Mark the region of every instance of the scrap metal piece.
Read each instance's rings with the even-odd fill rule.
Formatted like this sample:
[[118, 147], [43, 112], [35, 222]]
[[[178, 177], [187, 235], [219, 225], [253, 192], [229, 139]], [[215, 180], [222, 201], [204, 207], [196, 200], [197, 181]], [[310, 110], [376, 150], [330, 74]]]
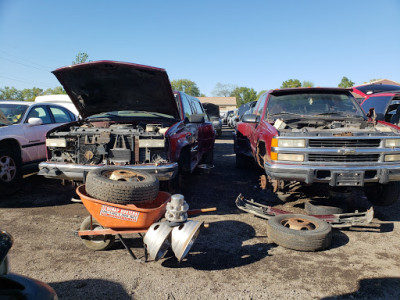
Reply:
[[[372, 207], [365, 212], [359, 212], [338, 214], [322, 215], [311, 215], [314, 217], [324, 220], [329, 223], [335, 228], [348, 228], [354, 226], [365, 226], [371, 223], [374, 215], [374, 211]], [[286, 211], [269, 206], [258, 203], [253, 200], [254, 199], [249, 200], [245, 199], [243, 195], [239, 194], [235, 201], [236, 205], [240, 210], [253, 214], [257, 216], [268, 220], [270, 218], [277, 215], [286, 214], [292, 214], [292, 212]]]

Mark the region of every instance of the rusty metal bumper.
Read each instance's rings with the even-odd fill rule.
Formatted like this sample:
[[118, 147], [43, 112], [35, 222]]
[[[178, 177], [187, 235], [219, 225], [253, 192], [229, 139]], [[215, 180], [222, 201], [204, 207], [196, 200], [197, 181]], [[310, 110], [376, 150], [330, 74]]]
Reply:
[[[372, 207], [365, 212], [359, 212], [339, 214], [323, 215], [312, 215], [317, 218], [322, 219], [331, 224], [332, 227], [337, 228], [348, 228], [354, 226], [364, 226], [370, 224], [373, 218], [374, 214], [373, 208]], [[257, 216], [268, 220], [270, 218], [277, 215], [286, 214], [292, 214], [292, 212], [282, 210], [255, 202], [253, 199], [249, 200], [245, 199], [240, 193], [235, 202], [237, 206], [241, 210], [253, 214]]]
[[[77, 181], [84, 181], [85, 176], [89, 171], [100, 167], [104, 167], [106, 165], [79, 165], [75, 164], [59, 163], [43, 162], [39, 164], [39, 174], [47, 178], [60, 179], [72, 180]], [[121, 166], [121, 168], [134, 170], [137, 171], [144, 171], [150, 173], [154, 175], [161, 181], [167, 181], [173, 179], [177, 175], [178, 171], [178, 162], [173, 162], [171, 163], [165, 163], [157, 165], [153, 164], [127, 165]]]

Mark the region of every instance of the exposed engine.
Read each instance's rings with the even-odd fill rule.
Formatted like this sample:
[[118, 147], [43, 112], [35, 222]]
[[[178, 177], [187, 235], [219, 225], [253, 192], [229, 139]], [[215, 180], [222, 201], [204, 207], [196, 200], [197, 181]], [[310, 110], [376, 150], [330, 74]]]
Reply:
[[291, 119], [287, 120], [277, 119], [274, 124], [274, 127], [279, 130], [283, 134], [291, 134], [289, 133], [303, 134], [301, 133], [307, 134], [318, 133], [322, 131], [324, 135], [351, 132], [351, 133], [358, 132], [395, 132], [397, 131], [389, 127], [378, 124], [377, 125], [373, 123], [366, 120], [359, 119], [349, 120], [348, 119], [344, 120], [320, 119]]
[[45, 142], [51, 153], [50, 161], [80, 164], [93, 164], [122, 165], [144, 163], [161, 163], [167, 161], [168, 144], [165, 138], [165, 134], [169, 127], [168, 125], [160, 124], [141, 124], [135, 125], [129, 124], [85, 123], [85, 125], [69, 127], [69, 131], [60, 131], [52, 132]]

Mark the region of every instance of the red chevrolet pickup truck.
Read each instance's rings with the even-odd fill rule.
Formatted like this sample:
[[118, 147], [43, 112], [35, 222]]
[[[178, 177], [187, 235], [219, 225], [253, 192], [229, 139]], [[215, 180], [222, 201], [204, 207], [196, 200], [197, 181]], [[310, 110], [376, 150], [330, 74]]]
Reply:
[[330, 88], [297, 88], [271, 90], [260, 97], [256, 105], [254, 114], [246, 115], [238, 125], [234, 139], [234, 147], [237, 165], [242, 165], [249, 157], [253, 157], [257, 164], [265, 170], [268, 182], [276, 193], [289, 193], [293, 182], [310, 185], [318, 183], [337, 188], [359, 187], [363, 189], [370, 202], [376, 205], [389, 205], [397, 201], [400, 195], [400, 128], [392, 124], [368, 118], [353, 97], [350, 89]]

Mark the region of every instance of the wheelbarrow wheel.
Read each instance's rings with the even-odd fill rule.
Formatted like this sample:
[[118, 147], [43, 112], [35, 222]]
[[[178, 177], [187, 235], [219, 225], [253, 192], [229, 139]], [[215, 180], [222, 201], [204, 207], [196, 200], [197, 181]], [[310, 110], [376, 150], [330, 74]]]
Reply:
[[[111, 247], [114, 243], [116, 238], [112, 235], [95, 235], [89, 236], [91, 235], [87, 236], [82, 236], [81, 238], [84, 245], [90, 249], [97, 251], [106, 250]], [[82, 223], [80, 227], [80, 231], [92, 230], [94, 231], [102, 229], [104, 229], [104, 227], [99, 224], [95, 219], [88, 216]]]
[[154, 175], [141, 171], [136, 171], [119, 167], [102, 167], [89, 172], [86, 179], [85, 187], [87, 192], [91, 197], [108, 202], [118, 204], [136, 204], [150, 202], [157, 198], [159, 190], [159, 181]]

